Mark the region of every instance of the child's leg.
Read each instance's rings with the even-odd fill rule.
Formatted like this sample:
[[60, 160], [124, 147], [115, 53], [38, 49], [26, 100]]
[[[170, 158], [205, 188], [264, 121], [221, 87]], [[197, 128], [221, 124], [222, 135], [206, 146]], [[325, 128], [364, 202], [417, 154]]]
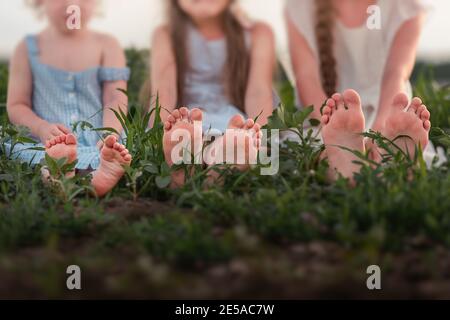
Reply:
[[97, 196], [101, 197], [113, 189], [123, 176], [125, 172], [124, 166], [130, 165], [132, 158], [125, 146], [117, 142], [117, 138], [112, 135], [106, 138], [104, 145], [100, 153], [100, 166], [92, 175], [92, 184]]
[[363, 136], [360, 134], [364, 132], [365, 126], [365, 119], [362, 110], [360, 96], [353, 90], [347, 90], [343, 95], [339, 94], [335, 94], [327, 103], [323, 110], [322, 123], [323, 127], [322, 132], [323, 139], [326, 149], [323, 156], [328, 159], [330, 167], [329, 170], [329, 178], [334, 181], [339, 173], [346, 178], [352, 179], [354, 173], [360, 170], [360, 165], [353, 162], [360, 159], [351, 152], [346, 149], [364, 152], [365, 149]]
[[[174, 165], [174, 157], [179, 157], [181, 152], [187, 149], [190, 153], [191, 156], [196, 157], [201, 153], [203, 143], [202, 126], [201, 122], [203, 117], [203, 112], [199, 109], [193, 109], [190, 111], [186, 108], [180, 108], [179, 110], [175, 110], [164, 124], [164, 134], [163, 141], [164, 153], [167, 164], [171, 167]], [[172, 174], [172, 182], [171, 187], [175, 188], [183, 185], [185, 180], [184, 171], [185, 170], [181, 169]], [[184, 145], [180, 145], [180, 140], [184, 141]]]
[[[236, 115], [229, 121], [228, 129], [224, 135], [218, 138], [210, 145], [206, 149], [204, 153], [204, 158], [208, 165], [213, 165], [226, 163], [232, 165], [242, 171], [247, 170], [251, 164], [256, 164], [258, 152], [261, 142], [261, 137], [262, 133], [260, 129], [260, 125], [255, 123], [252, 119], [245, 120], [241, 115]], [[218, 174], [212, 170], [210, 173], [211, 180], [214, 180], [218, 178]]]
[[[407, 108], [408, 104], [408, 97], [403, 93], [399, 93], [394, 99], [392, 107], [386, 121], [384, 128], [381, 133], [382, 135], [391, 140], [395, 140], [394, 142], [405, 154], [409, 154], [413, 160], [415, 156], [415, 147], [421, 147], [423, 151], [429, 142], [429, 132], [431, 127], [430, 118], [430, 113], [419, 98], [414, 98], [409, 108]], [[401, 136], [406, 136], [398, 139], [396, 138]]]
[[[77, 158], [77, 141], [76, 137], [72, 134], [68, 134], [59, 136], [47, 141], [45, 146], [46, 152], [50, 157], [56, 160], [66, 158], [68, 163], [73, 163]], [[42, 172], [42, 176], [45, 182], [49, 181], [51, 178], [48, 169], [43, 168]], [[70, 172], [67, 177], [74, 176], [75, 172]]]

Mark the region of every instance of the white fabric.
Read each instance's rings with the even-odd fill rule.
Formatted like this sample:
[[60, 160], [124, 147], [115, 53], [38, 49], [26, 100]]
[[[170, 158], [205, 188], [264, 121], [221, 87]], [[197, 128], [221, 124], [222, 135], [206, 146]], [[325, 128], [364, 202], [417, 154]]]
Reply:
[[[379, 107], [382, 79], [392, 44], [399, 29], [404, 23], [422, 12], [428, 12], [431, 7], [429, 0], [378, 0], [377, 4], [380, 8], [381, 14], [381, 29], [370, 30], [365, 23], [361, 26], [356, 28], [348, 28], [338, 20], [334, 32], [336, 66], [338, 77], [337, 91], [342, 92], [350, 88], [354, 89], [360, 94], [363, 104], [363, 110], [365, 115], [367, 129], [371, 129]], [[287, 0], [286, 11], [291, 21], [306, 40], [314, 54], [318, 57], [318, 50], [315, 33], [315, 5], [314, 0]], [[435, 152], [431, 142], [426, 152], [431, 153], [425, 157], [430, 164]], [[408, 95], [412, 98], [412, 88], [408, 81], [407, 86]]]

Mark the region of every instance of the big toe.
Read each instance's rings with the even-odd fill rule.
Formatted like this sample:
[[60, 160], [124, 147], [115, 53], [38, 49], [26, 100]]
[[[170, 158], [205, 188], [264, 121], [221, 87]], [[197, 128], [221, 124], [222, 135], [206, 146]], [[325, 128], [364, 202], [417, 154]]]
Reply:
[[408, 96], [404, 93], [400, 93], [396, 95], [393, 102], [393, 107], [398, 109], [401, 110], [405, 110], [408, 105], [409, 101]]
[[111, 135], [106, 138], [104, 143], [106, 147], [111, 148], [115, 147], [114, 146], [117, 142], [117, 138], [115, 136]]
[[349, 89], [344, 92], [343, 97], [346, 105], [350, 108], [361, 108], [361, 100], [359, 95], [355, 90]]
[[65, 141], [67, 145], [75, 145], [77, 144], [77, 140], [75, 136], [72, 134], [68, 134], [66, 137]]
[[245, 123], [245, 121], [242, 115], [238, 114], [234, 116], [233, 116], [229, 122], [228, 127], [228, 128], [233, 129], [240, 129], [244, 127]]
[[203, 119], [203, 113], [200, 109], [196, 108], [195, 108], [190, 111], [190, 116], [192, 121], [202, 121]]

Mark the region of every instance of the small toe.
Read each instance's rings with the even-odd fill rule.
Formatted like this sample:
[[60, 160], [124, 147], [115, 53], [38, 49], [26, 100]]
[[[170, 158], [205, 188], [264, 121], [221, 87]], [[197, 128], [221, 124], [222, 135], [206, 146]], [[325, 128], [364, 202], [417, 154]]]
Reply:
[[425, 120], [423, 126], [424, 124], [424, 129], [428, 131], [431, 129], [431, 122], [429, 120]]
[[329, 121], [330, 117], [327, 115], [323, 115], [321, 119], [321, 121], [323, 125], [327, 125]]
[[124, 149], [124, 146], [117, 142], [116, 142], [113, 147], [114, 149], [120, 152]]
[[332, 111], [332, 108], [331, 107], [327, 105], [327, 107], [326, 105], [323, 109], [323, 115], [331, 115]]
[[422, 104], [423, 103], [421, 99], [417, 97], [416, 97], [414, 98], [413, 98], [411, 102], [411, 106], [410, 107], [414, 109], [416, 112], [417, 110]]
[[132, 160], [132, 156], [129, 154], [128, 154], [124, 156], [123, 159], [128, 162], [130, 162]]
[[339, 93], [335, 93], [332, 97], [335, 102], [335, 109], [337, 110], [343, 107], [344, 105], [343, 98], [342, 100], [342, 95]]
[[172, 125], [173, 124], [169, 121], [166, 121], [164, 124], [164, 129], [167, 131], [171, 129]]
[[251, 129], [254, 125], [255, 123], [253, 119], [247, 119], [247, 121], [245, 123], [245, 128], [247, 129]]
[[334, 99], [328, 99], [326, 103], [327, 106], [331, 108], [333, 108], [337, 105], [336, 104]]
[[179, 110], [177, 110], [179, 109], [175, 110], [172, 112], [172, 116], [176, 119], [174, 120], [177, 120], [181, 119], [181, 114]]
[[424, 107], [420, 114], [420, 118], [423, 120], [430, 120], [431, 115], [428, 109], [424, 106]]
[[189, 120], [189, 109], [185, 107], [183, 107], [179, 109], [179, 111], [183, 120]]

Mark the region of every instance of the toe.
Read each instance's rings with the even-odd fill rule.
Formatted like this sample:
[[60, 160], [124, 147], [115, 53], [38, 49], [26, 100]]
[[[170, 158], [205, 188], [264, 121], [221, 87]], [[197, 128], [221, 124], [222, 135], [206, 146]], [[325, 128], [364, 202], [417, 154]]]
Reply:
[[173, 115], [169, 115], [167, 119], [167, 122], [168, 120], [171, 124], [175, 124], [176, 123], [176, 119]]
[[177, 109], [176, 111], [175, 109], [172, 113], [173, 118], [174, 116], [175, 121], [180, 120], [181, 118], [181, 114], [179, 110]]
[[335, 109], [337, 109], [337, 110], [343, 107], [344, 105], [343, 98], [342, 100], [342, 95], [338, 93], [335, 93], [332, 97], [335, 102]]
[[427, 121], [424, 121], [424, 129], [428, 131], [431, 129], [431, 122], [429, 120], [425, 120]]
[[323, 115], [321, 119], [321, 121], [323, 125], [327, 125], [329, 121], [330, 117], [327, 115]]
[[245, 121], [242, 115], [238, 114], [234, 116], [233, 116], [229, 122], [228, 127], [228, 128], [233, 129], [240, 129], [244, 127], [245, 123]]
[[344, 92], [343, 97], [345, 103], [347, 107], [354, 109], [360, 109], [361, 107], [361, 100], [359, 95], [355, 90], [349, 89]]
[[183, 107], [179, 109], [180, 114], [182, 119], [188, 121], [189, 119], [189, 109], [185, 107]]
[[191, 121], [202, 121], [203, 116], [203, 112], [198, 108], [193, 108], [190, 113], [190, 117]]
[[249, 129], [253, 128], [253, 127], [255, 123], [253, 119], [248, 119], [245, 123], [245, 129]]
[[125, 149], [120, 153], [122, 157], [124, 157], [129, 154], [129, 153], [128, 149]]
[[326, 103], [327, 106], [331, 108], [331, 109], [335, 107], [336, 103], [335, 105], [335, 100], [333, 99], [328, 99]]
[[105, 140], [104, 145], [109, 148], [113, 148], [114, 146], [117, 142], [117, 138], [113, 135], [109, 135]]
[[419, 117], [421, 117], [422, 112], [427, 109], [426, 108], [424, 105], [422, 105], [419, 107], [418, 108], [416, 112], [416, 115]]
[[68, 134], [65, 139], [66, 144], [69, 145], [75, 145], [77, 144], [77, 140], [75, 136], [76, 135], [71, 134]]
[[404, 110], [408, 105], [409, 99], [408, 101], [408, 96], [404, 93], [400, 93], [396, 95], [393, 102], [393, 107], [396, 108], [400, 110]]
[[120, 152], [124, 150], [125, 148], [123, 145], [117, 142], [116, 142], [113, 147], [114, 149]]
[[420, 118], [423, 120], [430, 120], [431, 115], [428, 109], [424, 106], [423, 107], [423, 108], [420, 114]]
[[332, 108], [331, 107], [327, 105], [327, 106], [324, 107], [323, 111], [323, 115], [331, 115], [332, 111]]
[[164, 124], [164, 128], [167, 132], [168, 131], [171, 129], [172, 126], [172, 123], [170, 121], [166, 121]]
[[123, 159], [128, 162], [131, 162], [132, 158], [130, 154], [128, 154], [124, 156]]
[[412, 101], [410, 107], [411, 108], [415, 111], [419, 110], [418, 109], [422, 104], [423, 103], [421, 99], [417, 97], [414, 97]]

